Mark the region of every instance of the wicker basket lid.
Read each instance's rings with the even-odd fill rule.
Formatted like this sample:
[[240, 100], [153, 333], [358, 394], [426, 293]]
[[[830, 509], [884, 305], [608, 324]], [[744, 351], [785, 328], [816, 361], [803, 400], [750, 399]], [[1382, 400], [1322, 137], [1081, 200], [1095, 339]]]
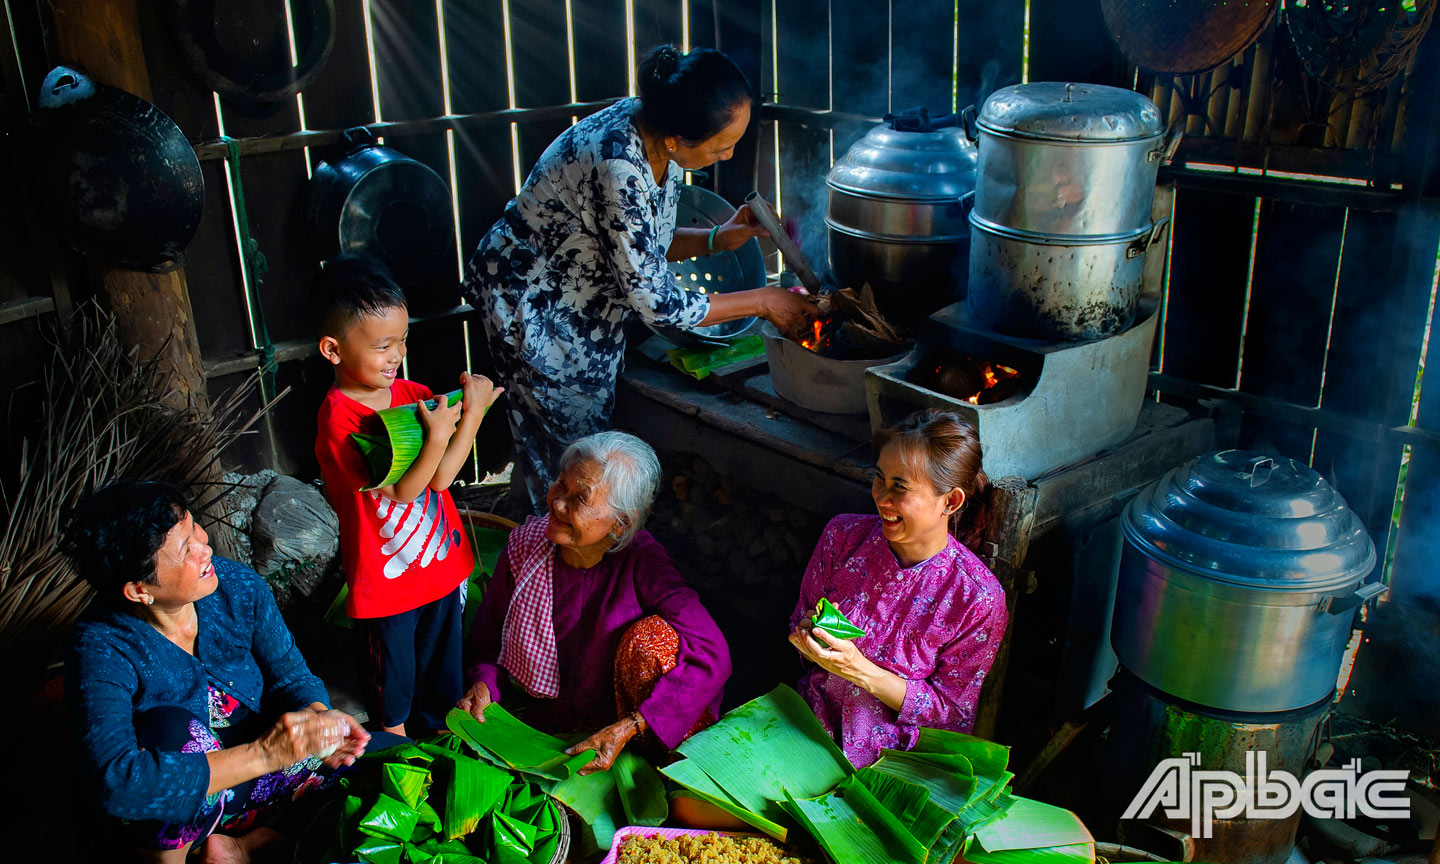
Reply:
[[1187, 75], [1205, 71], [1225, 62], [1244, 50], [1261, 35], [1279, 4], [1274, 0], [1112, 0], [1101, 0], [1101, 9], [1106, 27], [1117, 46], [1128, 59], [1140, 66], [1155, 72], [1177, 75]]

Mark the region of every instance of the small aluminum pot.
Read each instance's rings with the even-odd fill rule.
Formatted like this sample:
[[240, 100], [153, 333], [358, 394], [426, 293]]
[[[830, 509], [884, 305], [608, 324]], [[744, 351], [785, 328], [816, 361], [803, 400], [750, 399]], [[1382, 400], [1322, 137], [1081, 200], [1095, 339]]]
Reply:
[[1256, 452], [1230, 450], [1208, 454], [1168, 473], [1129, 502], [1122, 519], [1124, 542], [1110, 639], [1121, 664], [1143, 681], [1169, 695], [1209, 708], [1246, 712], [1282, 712], [1314, 704], [1334, 691], [1355, 609], [1387, 588], [1380, 583], [1363, 584], [1376, 560], [1374, 545], [1360, 520], [1323, 478], [1305, 464]]
[[1010, 230], [987, 222], [972, 212], [967, 306], [973, 321], [1008, 335], [1051, 340], [1087, 340], [1107, 337], [1125, 330], [1133, 322], [1138, 305], [1144, 269], [1144, 253], [1162, 236], [1168, 220], [1159, 221], [1131, 233], [1099, 238], [1041, 235]]
[[865, 413], [868, 408], [864, 370], [871, 367], [897, 362], [909, 349], [908, 344], [901, 353], [886, 358], [841, 360], [829, 358], [808, 349], [781, 335], [769, 321], [762, 323], [760, 331], [764, 339], [771, 378], [776, 394], [802, 408], [823, 413], [844, 414]]

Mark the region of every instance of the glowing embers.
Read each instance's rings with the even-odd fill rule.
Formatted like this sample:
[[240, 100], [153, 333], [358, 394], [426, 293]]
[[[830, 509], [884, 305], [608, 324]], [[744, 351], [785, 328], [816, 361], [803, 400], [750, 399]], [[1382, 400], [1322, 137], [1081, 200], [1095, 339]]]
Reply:
[[928, 368], [924, 374], [917, 376], [916, 383], [931, 390], [973, 405], [992, 404], [1006, 400], [1023, 389], [1024, 380], [1020, 371], [1011, 367], [966, 356], [959, 356]]

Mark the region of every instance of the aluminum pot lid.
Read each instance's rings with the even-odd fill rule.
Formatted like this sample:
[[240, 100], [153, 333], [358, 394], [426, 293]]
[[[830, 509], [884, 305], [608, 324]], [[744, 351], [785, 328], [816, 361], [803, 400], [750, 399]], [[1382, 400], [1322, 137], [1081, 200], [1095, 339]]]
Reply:
[[851, 147], [843, 157], [835, 163], [827, 177], [827, 184], [837, 190], [870, 197], [924, 201], [955, 200], [974, 190], [977, 155], [975, 146], [958, 127], [944, 128], [926, 132], [899, 131], [883, 124], [872, 129]]
[[1338, 492], [1314, 470], [1293, 460], [1256, 451], [1227, 450], [1210, 453], [1169, 472], [1142, 492], [1126, 508], [1123, 524], [1126, 540], [1146, 556], [1217, 581], [1263, 589], [1325, 591], [1352, 585], [1367, 576], [1376, 561], [1374, 546], [1362, 523]]
[[979, 127], [988, 132], [1052, 140], [1111, 142], [1131, 141], [1158, 136], [1164, 132], [1164, 123], [1158, 108], [1148, 98], [1131, 90], [1095, 84], [1055, 82], [1037, 82], [1009, 86], [996, 91], [985, 101], [978, 119]]

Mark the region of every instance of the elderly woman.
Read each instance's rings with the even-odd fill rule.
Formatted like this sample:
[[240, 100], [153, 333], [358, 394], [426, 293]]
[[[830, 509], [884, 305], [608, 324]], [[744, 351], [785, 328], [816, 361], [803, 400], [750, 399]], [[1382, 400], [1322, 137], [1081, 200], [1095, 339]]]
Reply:
[[519, 192], [478, 245], [469, 265], [463, 291], [483, 316], [493, 362], [508, 391], [507, 409], [516, 449], [514, 486], [528, 509], [540, 514], [553, 468], [569, 441], [608, 428], [625, 347], [625, 326], [639, 319], [689, 330], [750, 316], [763, 316], [785, 332], [802, 330], [814, 313], [812, 304], [800, 295], [773, 286], [708, 296], [678, 286], [666, 263], [735, 249], [763, 231], [744, 205], [725, 223], [710, 229], [677, 227], [677, 206], [685, 172], [729, 159], [751, 121], [752, 95], [744, 73], [723, 53], [702, 47], [685, 54], [668, 44], [651, 50], [636, 71], [639, 97], [623, 100], [567, 128], [545, 151]]
[[113, 484], [80, 503], [68, 526], [64, 546], [81, 574], [96, 590], [95, 600], [75, 627], [67, 663], [67, 695], [86, 788], [145, 860], [182, 862], [193, 845], [204, 842], [204, 861], [249, 861], [250, 853], [281, 839], [287, 802], [329, 782], [330, 769], [354, 763], [371, 738], [352, 717], [329, 708], [326, 688], [308, 669], [278, 611], [268, 586], [250, 568], [213, 555], [204, 530], [195, 522], [179, 489], [160, 483]]
[[581, 438], [566, 449], [548, 494], [548, 516], [531, 518], [512, 532], [472, 627], [471, 640], [475, 662], [468, 672], [469, 690], [459, 704], [480, 719], [487, 704], [501, 701], [526, 708], [527, 721], [553, 732], [593, 732], [570, 751], [594, 750], [598, 754], [583, 773], [606, 769], [633, 737], [648, 730], [669, 750], [716, 717], [723, 686], [731, 671], [728, 647], [720, 631], [663, 548], [642, 527], [658, 488], [661, 467], [651, 447], [626, 432], [607, 431]]

